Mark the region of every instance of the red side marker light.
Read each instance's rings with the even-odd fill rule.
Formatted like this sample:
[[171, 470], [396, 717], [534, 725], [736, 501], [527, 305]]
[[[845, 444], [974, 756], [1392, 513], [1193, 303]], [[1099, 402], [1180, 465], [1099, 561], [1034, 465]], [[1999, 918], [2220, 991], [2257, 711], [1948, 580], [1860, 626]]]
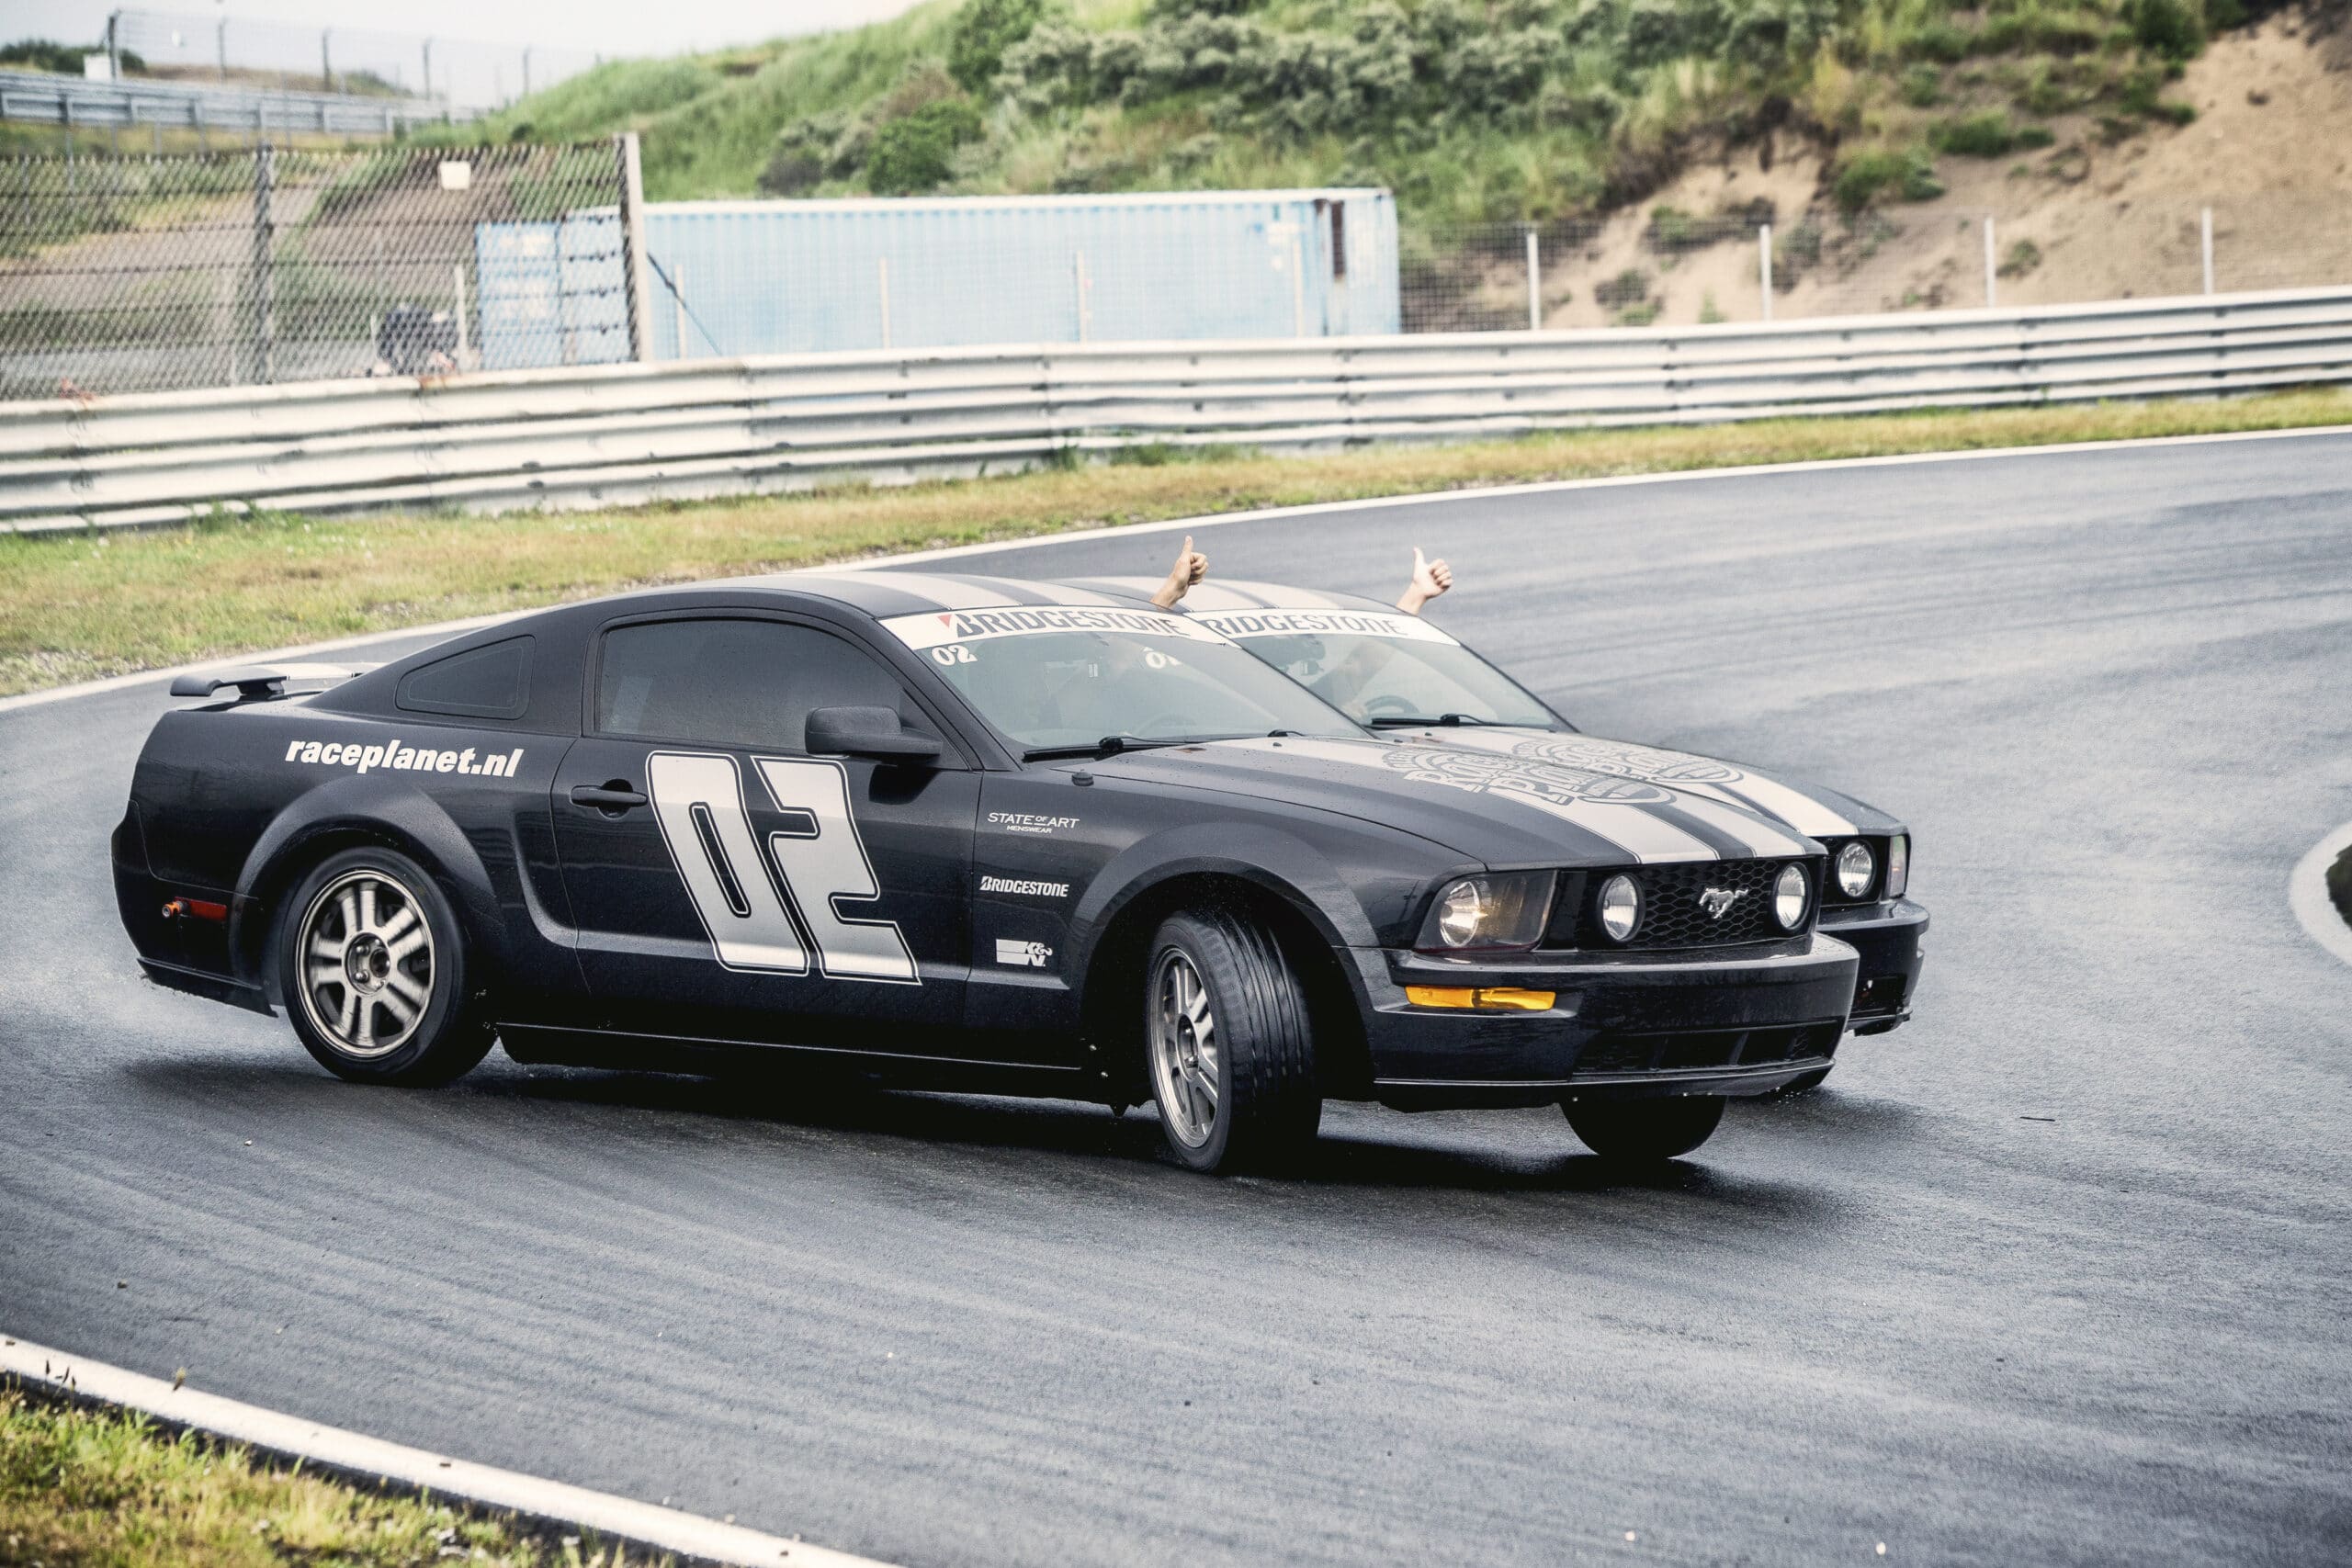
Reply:
[[175, 898], [164, 906], [163, 914], [166, 919], [194, 919], [223, 924], [228, 917], [228, 907], [223, 903], [190, 898]]

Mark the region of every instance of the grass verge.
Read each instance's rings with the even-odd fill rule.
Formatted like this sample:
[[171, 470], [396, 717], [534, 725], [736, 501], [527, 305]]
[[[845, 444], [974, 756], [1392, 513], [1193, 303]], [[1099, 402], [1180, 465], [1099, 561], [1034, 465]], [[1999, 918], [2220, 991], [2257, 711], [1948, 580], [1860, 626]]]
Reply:
[[623, 1554], [569, 1536], [549, 1543], [513, 1525], [426, 1498], [385, 1495], [256, 1458], [248, 1450], [163, 1431], [142, 1416], [48, 1403], [13, 1388], [0, 1388], [0, 1562], [28, 1568], [284, 1568], [288, 1564], [333, 1564], [339, 1568], [403, 1568], [447, 1560], [536, 1568], [622, 1568]]
[[[0, 538], [0, 694], [209, 658], [548, 604], [631, 587], [803, 566], [875, 554], [1229, 511], [1497, 484], [1806, 460], [2352, 423], [2352, 389], [2324, 389], [2236, 400], [1968, 411], [1550, 434], [1461, 446], [1376, 447], [1326, 457], [1284, 459], [1227, 451], [1182, 460], [1125, 462], [978, 480], [601, 512], [475, 518], [443, 514], [322, 520], [275, 513], [152, 533]], [[1135, 570], [1158, 570], [1158, 545], [1138, 548]]]

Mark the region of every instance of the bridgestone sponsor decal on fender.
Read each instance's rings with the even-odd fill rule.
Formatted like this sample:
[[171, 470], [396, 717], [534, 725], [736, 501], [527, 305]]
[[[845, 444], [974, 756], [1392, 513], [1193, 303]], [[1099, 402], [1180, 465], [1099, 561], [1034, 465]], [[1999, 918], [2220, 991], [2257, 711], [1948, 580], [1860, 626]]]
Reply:
[[1418, 616], [1397, 612], [1276, 608], [1272, 609], [1194, 612], [1191, 619], [1236, 640], [1277, 636], [1353, 634], [1459, 646], [1448, 634]]
[[1075, 631], [1112, 631], [1214, 643], [1227, 639], [1198, 624], [1197, 618], [1140, 609], [1073, 606], [1007, 606], [990, 609], [931, 611], [885, 619], [880, 623], [910, 649], [920, 651], [952, 644], [966, 644], [1006, 637]]
[[290, 763], [345, 767], [363, 774], [376, 769], [511, 778], [518, 772], [525, 753], [523, 747], [479, 757], [476, 749], [448, 750], [413, 747], [400, 740], [374, 743], [303, 741], [299, 739], [288, 742], [283, 760]]

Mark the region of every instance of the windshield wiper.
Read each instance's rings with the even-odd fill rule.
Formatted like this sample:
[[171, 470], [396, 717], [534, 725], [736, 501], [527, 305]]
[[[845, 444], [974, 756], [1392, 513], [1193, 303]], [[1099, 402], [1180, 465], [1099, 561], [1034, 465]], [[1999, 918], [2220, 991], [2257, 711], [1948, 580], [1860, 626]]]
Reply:
[[1495, 721], [1466, 713], [1450, 712], [1434, 717], [1383, 715], [1370, 716], [1364, 722], [1373, 728], [1475, 726], [1489, 725]]
[[[1127, 751], [1203, 744], [1217, 741], [1254, 738], [1249, 733], [1145, 738], [1107, 735], [1094, 743], [1028, 750], [1021, 755], [1023, 762], [1083, 758], [1103, 758]], [[1300, 732], [1279, 728], [1265, 732], [1269, 737], [1289, 737]]]

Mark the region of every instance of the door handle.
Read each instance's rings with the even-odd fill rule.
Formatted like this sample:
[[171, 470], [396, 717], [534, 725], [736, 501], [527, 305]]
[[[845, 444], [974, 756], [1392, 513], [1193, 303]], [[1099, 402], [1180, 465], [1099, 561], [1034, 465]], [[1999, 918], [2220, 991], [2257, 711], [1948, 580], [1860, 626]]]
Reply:
[[649, 797], [628, 786], [626, 781], [615, 780], [602, 785], [579, 785], [571, 789], [569, 796], [574, 805], [612, 813], [617, 813], [646, 805]]

